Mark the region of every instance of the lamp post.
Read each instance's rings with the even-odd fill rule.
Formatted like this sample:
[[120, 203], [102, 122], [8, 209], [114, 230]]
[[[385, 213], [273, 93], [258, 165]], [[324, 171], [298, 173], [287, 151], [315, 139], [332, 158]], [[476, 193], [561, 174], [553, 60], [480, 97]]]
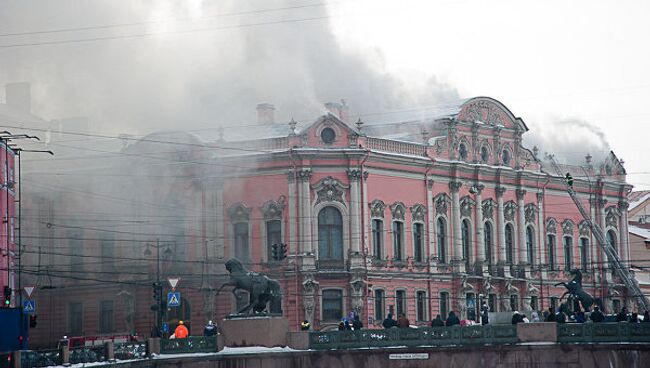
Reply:
[[[162, 327], [163, 311], [163, 307], [166, 303], [163, 303], [162, 286], [160, 278], [160, 240], [156, 238], [156, 280], [153, 284], [154, 288], [154, 295], [159, 295], [160, 300], [157, 300], [158, 304], [155, 310], [157, 310], [156, 319], [156, 324], [155, 324], [158, 337], [162, 337]], [[144, 256], [150, 256], [153, 254], [148, 247], [144, 252]], [[166, 248], [165, 253], [167, 255], [171, 254], [171, 250], [168, 248]]]

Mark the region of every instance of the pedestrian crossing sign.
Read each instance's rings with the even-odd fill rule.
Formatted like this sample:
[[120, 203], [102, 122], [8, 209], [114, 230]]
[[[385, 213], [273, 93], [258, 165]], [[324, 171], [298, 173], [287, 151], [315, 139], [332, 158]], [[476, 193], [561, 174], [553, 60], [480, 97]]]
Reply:
[[167, 298], [167, 306], [170, 307], [179, 307], [181, 303], [181, 297], [180, 292], [169, 292]]
[[35, 301], [33, 300], [25, 300], [23, 303], [23, 312], [27, 314], [33, 314], [35, 311]]

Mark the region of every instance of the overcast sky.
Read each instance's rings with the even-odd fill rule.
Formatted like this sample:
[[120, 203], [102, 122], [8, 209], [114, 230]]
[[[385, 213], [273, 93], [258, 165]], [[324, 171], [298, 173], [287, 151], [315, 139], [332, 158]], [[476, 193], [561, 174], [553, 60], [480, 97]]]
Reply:
[[[646, 157], [648, 134], [644, 122], [650, 118], [646, 103], [650, 96], [649, 1], [464, 1], [354, 0], [337, 2], [286, 0], [262, 1], [118, 1], [98, 0], [76, 1], [0, 1], [0, 84], [23, 81], [32, 82], [34, 112], [48, 119], [83, 115], [91, 118], [91, 132], [144, 134], [159, 129], [190, 129], [200, 135], [214, 134], [215, 127], [255, 122], [255, 103], [268, 102], [276, 104], [278, 120], [312, 119], [322, 111], [322, 102], [346, 98], [355, 114], [375, 114], [447, 104], [459, 98], [486, 95], [499, 99], [530, 126], [526, 145], [539, 144], [560, 155], [603, 155], [610, 147], [625, 163], [629, 180], [638, 189], [650, 189], [650, 161]], [[59, 30], [85, 28], [55, 33], [34, 33], [43, 30]]]

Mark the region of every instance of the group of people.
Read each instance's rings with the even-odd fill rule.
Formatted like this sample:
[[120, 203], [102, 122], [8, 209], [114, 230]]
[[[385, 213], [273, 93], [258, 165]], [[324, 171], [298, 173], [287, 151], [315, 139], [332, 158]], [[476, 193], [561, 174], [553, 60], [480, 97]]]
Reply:
[[395, 327], [400, 328], [409, 328], [410, 326], [410, 322], [409, 320], [404, 313], [400, 313], [397, 320], [393, 319], [393, 314], [389, 313], [384, 321], [383, 320], [382, 326], [386, 329], [387, 329]]
[[363, 328], [363, 324], [360, 319], [358, 315], [355, 314], [352, 319], [352, 324], [347, 318], [339, 323], [338, 328], [339, 331], [349, 331], [353, 330], [355, 331], [360, 330]]
[[[189, 330], [185, 324], [184, 321], [180, 320], [177, 325], [172, 335], [170, 335], [170, 339], [181, 339], [188, 338], [189, 334]], [[216, 324], [214, 324], [212, 320], [209, 320], [207, 324], [205, 325], [203, 333], [204, 336], [215, 336], [217, 333], [217, 328]]]

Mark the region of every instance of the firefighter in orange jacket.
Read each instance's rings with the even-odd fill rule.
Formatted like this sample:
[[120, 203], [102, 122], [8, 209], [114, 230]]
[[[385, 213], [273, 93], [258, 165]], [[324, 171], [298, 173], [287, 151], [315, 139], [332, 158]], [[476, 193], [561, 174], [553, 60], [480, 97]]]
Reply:
[[183, 321], [179, 321], [179, 323], [175, 330], [174, 334], [175, 338], [187, 338], [189, 334], [189, 332]]

